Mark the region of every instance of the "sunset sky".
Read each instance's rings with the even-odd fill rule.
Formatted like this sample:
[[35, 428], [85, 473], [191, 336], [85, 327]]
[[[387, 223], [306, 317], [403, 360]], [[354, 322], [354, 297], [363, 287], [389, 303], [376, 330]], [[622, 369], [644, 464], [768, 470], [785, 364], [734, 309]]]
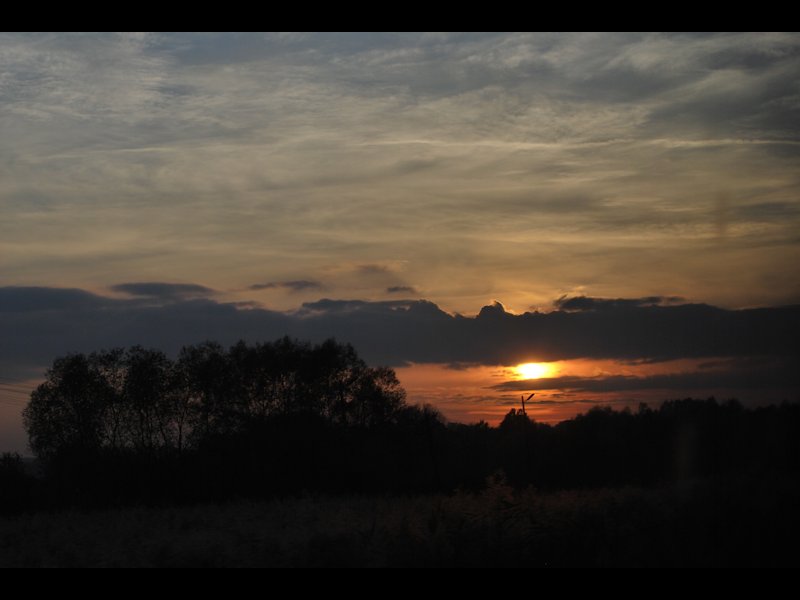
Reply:
[[[800, 34], [291, 34], [0, 34], [0, 451], [25, 449], [19, 414], [30, 389], [57, 355], [137, 343], [174, 353], [181, 345], [203, 341], [270, 340], [286, 334], [316, 341], [332, 335], [349, 342], [371, 363], [395, 366], [412, 402], [434, 402], [453, 421], [496, 420], [534, 390], [533, 418], [553, 422], [598, 404], [622, 406], [686, 396], [736, 396], [751, 403], [800, 398], [800, 276]], [[552, 362], [527, 373], [516, 364]]]

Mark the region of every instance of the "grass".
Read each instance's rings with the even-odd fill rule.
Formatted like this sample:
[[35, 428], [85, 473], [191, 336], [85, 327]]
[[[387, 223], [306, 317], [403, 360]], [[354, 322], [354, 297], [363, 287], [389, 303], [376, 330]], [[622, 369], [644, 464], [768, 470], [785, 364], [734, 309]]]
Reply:
[[692, 565], [722, 566], [800, 564], [796, 551], [784, 550], [800, 530], [796, 511], [798, 491], [794, 480], [701, 482], [660, 489], [628, 488], [542, 493], [533, 490], [515, 491], [496, 478], [483, 493], [398, 497], [302, 497], [259, 502], [239, 501], [221, 505], [155, 508], [126, 508], [89, 512], [36, 513], [0, 519], [0, 567], [160, 567], [513, 566], [665, 566]]

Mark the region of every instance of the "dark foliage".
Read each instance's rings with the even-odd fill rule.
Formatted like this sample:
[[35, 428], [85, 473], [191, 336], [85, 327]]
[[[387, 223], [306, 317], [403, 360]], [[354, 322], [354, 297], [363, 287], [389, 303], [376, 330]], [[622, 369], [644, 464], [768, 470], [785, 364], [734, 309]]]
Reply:
[[392, 369], [368, 367], [349, 345], [342, 345], [330, 340], [315, 346], [284, 338], [272, 343], [249, 346], [242, 342], [227, 350], [212, 342], [183, 348], [177, 361], [169, 360], [162, 352], [135, 347], [83, 355], [75, 354], [55, 360], [44, 383], [35, 390], [23, 415], [32, 448], [43, 460], [76, 453], [135, 451], [139, 455], [161, 454], [201, 448], [208, 440], [231, 435], [247, 436], [266, 422], [278, 418], [322, 419], [331, 425], [373, 427], [395, 422], [405, 406], [404, 393]]
[[33, 505], [35, 498], [36, 479], [28, 472], [21, 456], [14, 453], [3, 453], [0, 457], [0, 514], [7, 513], [17, 513], [28, 509]]
[[501, 470], [511, 487], [549, 490], [674, 484], [712, 477], [772, 472], [795, 477], [800, 469], [800, 406], [791, 404], [748, 410], [736, 402], [686, 400], [666, 402], [658, 410], [618, 411], [597, 408], [554, 427], [536, 423], [523, 413], [511, 410], [499, 426], [447, 424], [435, 408], [408, 406], [392, 369], [367, 367], [351, 346], [329, 341], [317, 346], [286, 339], [251, 346], [241, 342], [227, 350], [214, 342], [184, 348], [175, 361], [156, 351], [136, 347], [57, 359], [24, 413], [32, 448], [39, 454], [43, 477], [33, 480], [11, 456], [0, 467], [2, 511], [29, 507], [149, 505], [273, 497], [306, 492], [347, 493], [411, 493], [482, 489], [488, 477]]
[[[536, 423], [523, 412], [511, 410], [499, 426], [448, 424], [434, 408], [406, 405], [402, 389], [391, 369], [367, 367], [350, 346], [329, 341], [315, 347], [285, 338], [269, 344], [238, 344], [227, 350], [214, 342], [188, 347], [173, 361], [160, 352], [137, 347], [57, 359], [23, 414], [32, 445], [40, 458], [35, 466], [12, 454], [0, 457], [0, 513], [18, 515], [0, 520], [0, 565], [329, 566], [675, 566], [800, 565], [793, 543], [800, 531], [796, 507], [800, 494], [800, 405], [790, 404], [749, 410], [734, 401], [682, 400], [631, 412], [597, 408], [554, 427]], [[43, 509], [55, 512], [49, 515], [19, 514]]]

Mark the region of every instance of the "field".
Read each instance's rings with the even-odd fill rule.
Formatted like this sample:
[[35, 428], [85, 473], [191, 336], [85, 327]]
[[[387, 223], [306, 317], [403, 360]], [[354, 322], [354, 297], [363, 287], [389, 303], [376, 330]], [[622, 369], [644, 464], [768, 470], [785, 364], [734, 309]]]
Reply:
[[442, 566], [483, 567], [524, 566], [799, 566], [800, 558], [792, 544], [800, 530], [796, 506], [800, 505], [800, 490], [795, 480], [762, 477], [754, 479], [703, 480], [660, 489], [627, 488], [541, 493], [531, 489], [516, 492], [496, 477], [482, 493], [406, 496], [303, 496], [259, 502], [247, 501], [184, 507], [119, 508], [92, 512], [68, 511], [35, 513], [0, 519], [0, 567], [165, 567]]

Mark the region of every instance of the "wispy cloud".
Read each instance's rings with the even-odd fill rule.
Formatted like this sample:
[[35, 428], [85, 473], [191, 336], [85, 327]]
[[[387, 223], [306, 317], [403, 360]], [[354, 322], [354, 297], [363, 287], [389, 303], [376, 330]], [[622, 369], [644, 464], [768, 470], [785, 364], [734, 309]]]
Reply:
[[615, 299], [597, 298], [582, 296], [577, 296], [571, 297], [563, 296], [554, 302], [554, 306], [561, 310], [572, 311], [579, 311], [602, 310], [625, 309], [637, 307], [659, 306], [682, 303], [685, 303], [685, 299], [678, 296], [653, 296], [641, 298], [619, 298]]
[[293, 292], [298, 292], [323, 289], [323, 285], [319, 282], [311, 280], [291, 280], [287, 281], [281, 281], [264, 283], [251, 285], [248, 289], [256, 291], [271, 289], [286, 289]]
[[417, 295], [418, 291], [415, 287], [406, 285], [398, 285], [394, 286], [390, 286], [386, 288], [386, 292], [390, 294], [406, 294]]
[[203, 298], [215, 295], [215, 291], [207, 287], [195, 284], [168, 283], [160, 282], [138, 282], [136, 283], [126, 283], [114, 285], [109, 288], [113, 291], [122, 293], [137, 297], [141, 297], [163, 299], [172, 299], [185, 300], [195, 298]]
[[368, 263], [366, 264], [361, 264], [356, 266], [356, 271], [361, 274], [366, 275], [383, 275], [394, 271], [396, 267], [392, 265], [383, 263]]
[[[791, 268], [800, 258], [797, 211], [800, 121], [796, 75], [800, 66], [800, 35], [749, 32], [745, 34], [529, 34], [393, 35], [325, 34], [294, 36], [202, 34], [115, 35], [5, 34], [0, 35], [0, 203], [0, 252], [5, 282], [25, 286], [57, 279], [64, 285], [111, 285], [121, 277], [202, 280], [217, 289], [241, 289], [245, 281], [282, 282], [288, 272], [316, 274], [333, 264], [365, 266], [344, 283], [362, 297], [410, 281], [450, 310], [466, 311], [500, 293], [515, 308], [544, 303], [582, 284], [592, 296], [633, 298], [674, 294], [730, 306], [779, 303], [800, 297]], [[722, 192], [729, 200], [724, 237], [720, 235], [714, 206]], [[391, 274], [369, 267], [403, 264], [404, 281], [378, 280]]]
[[550, 390], [554, 389], [584, 392], [616, 392], [650, 390], [666, 390], [688, 394], [696, 394], [711, 390], [769, 390], [795, 393], [800, 390], [800, 383], [791, 360], [772, 360], [750, 365], [744, 369], [740, 363], [730, 363], [714, 370], [702, 369], [694, 371], [642, 376], [614, 375], [595, 377], [566, 376], [533, 380], [507, 381], [491, 386], [493, 390], [503, 391]]

